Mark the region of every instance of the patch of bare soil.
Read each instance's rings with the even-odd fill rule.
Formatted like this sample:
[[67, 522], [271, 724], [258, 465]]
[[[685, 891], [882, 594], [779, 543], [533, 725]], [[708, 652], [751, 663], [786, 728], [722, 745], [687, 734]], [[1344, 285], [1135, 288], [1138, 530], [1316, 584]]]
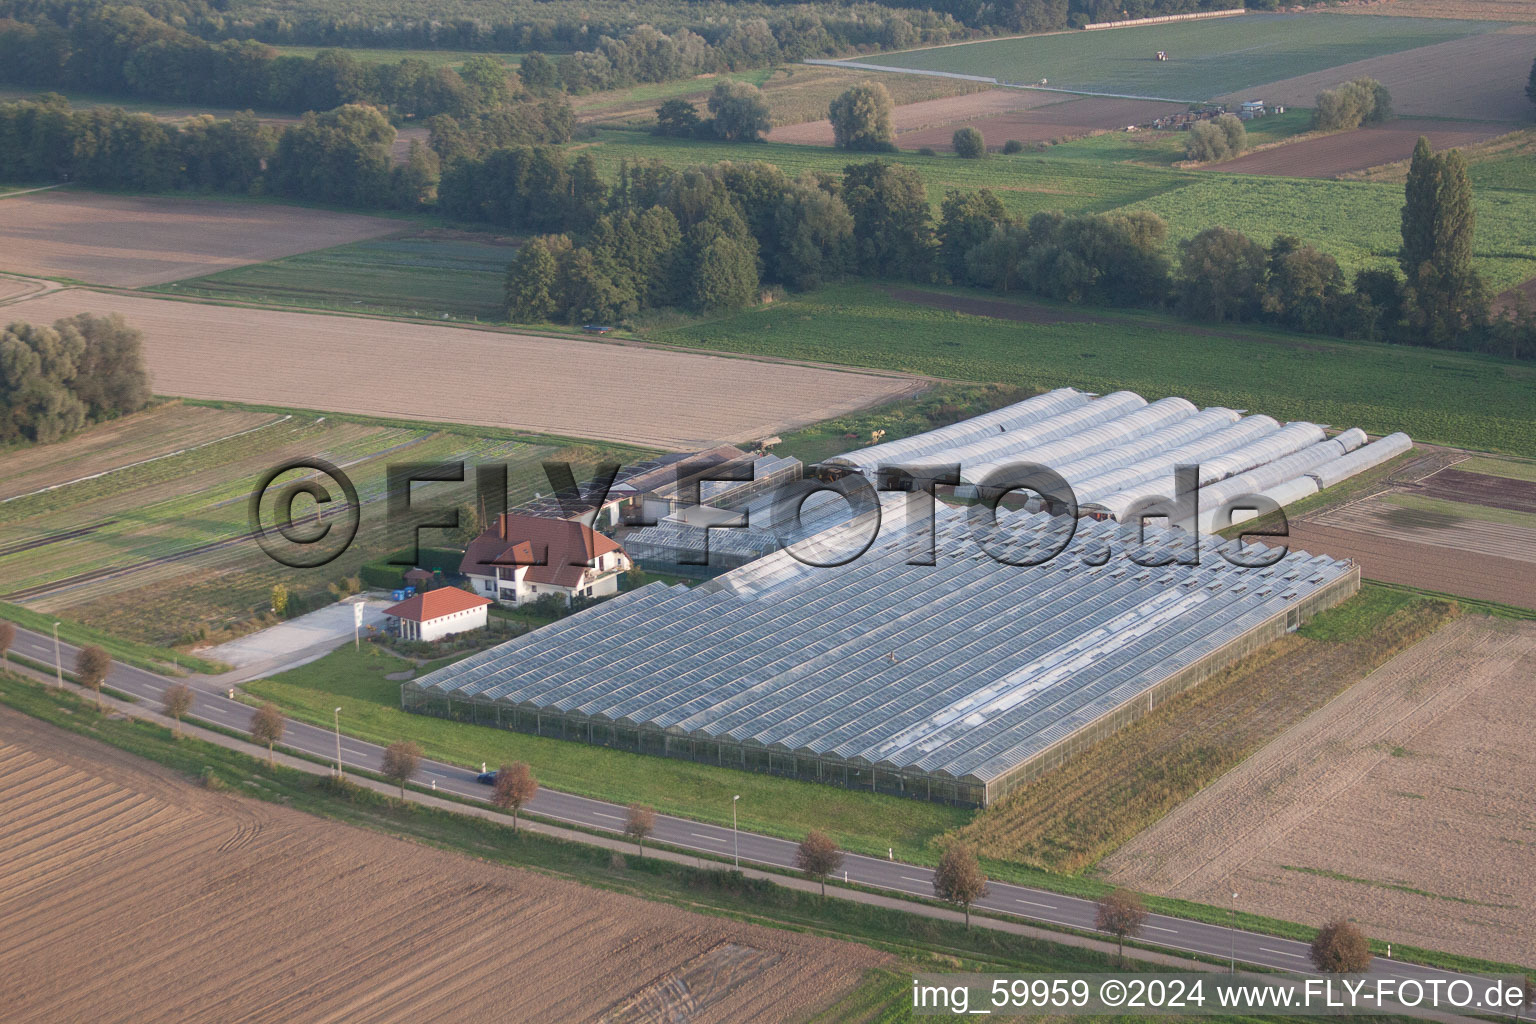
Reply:
[[383, 218], [259, 203], [99, 194], [67, 188], [0, 198], [0, 269], [36, 276], [64, 278], [130, 288], [163, 283], [388, 234], [401, 229], [403, 223]]
[[1232, 160], [1204, 166], [1224, 172], [1302, 177], [1326, 178], [1408, 159], [1419, 137], [1426, 136], [1434, 149], [1459, 148], [1515, 130], [1519, 125], [1488, 122], [1465, 122], [1412, 119], [1393, 120], [1366, 128], [1305, 139], [1266, 149]]
[[1536, 513], [1536, 482], [1526, 481], [1448, 468], [1437, 473], [1407, 491], [1445, 500], [1468, 502], [1489, 507]]
[[239, 797], [202, 790], [153, 765], [6, 710], [0, 710], [0, 832], [6, 836], [6, 856], [0, 859], [0, 918], [7, 922], [0, 963], [6, 982], [5, 1019], [13, 1024], [67, 1021], [398, 1021], [447, 1020], [776, 1021], [803, 1018], [851, 988], [865, 969], [889, 959], [865, 947], [711, 917], [484, 862]]
[[119, 313], [145, 334], [144, 352], [155, 390], [160, 394], [419, 420], [463, 423], [683, 450], [771, 435], [913, 393], [926, 383], [901, 374], [841, 370], [784, 362], [724, 357], [638, 345], [592, 342], [398, 321], [204, 304], [67, 288], [8, 307], [14, 317], [45, 323], [77, 312]]
[[1363, 577], [1527, 608], [1536, 608], [1536, 531], [1517, 525], [1484, 521], [1399, 506], [1375, 497], [1290, 522], [1290, 536], [1294, 544], [1338, 558], [1349, 558], [1361, 564]]
[[[1046, 92], [1003, 88], [989, 88], [984, 91], [970, 94], [924, 100], [895, 106], [892, 113], [893, 128], [898, 134], [936, 126], [953, 125], [987, 116], [1032, 109], [1062, 102], [1060, 95]], [[767, 136], [770, 141], [801, 144], [831, 146], [834, 140], [830, 122], [823, 118], [799, 124], [789, 124], [774, 128]], [[881, 79], [883, 85], [894, 78], [920, 77], [884, 75]]]
[[[1186, 110], [1188, 105], [1148, 100], [1133, 100], [1102, 97], [1080, 97], [1009, 112], [973, 118], [963, 123], [980, 130], [990, 149], [999, 150], [1006, 141], [1039, 142], [1073, 138], [1145, 123], [1167, 114]], [[898, 134], [897, 145], [906, 150], [928, 147], [944, 151], [952, 150], [952, 137], [960, 122], [946, 124]]]
[[1536, 786], [1536, 750], [1529, 741], [1529, 723], [1536, 714], [1536, 689], [1529, 685], [1536, 658], [1536, 624], [1467, 616], [1397, 657], [1287, 732], [1106, 860], [1109, 880], [1168, 896], [1220, 903], [1236, 890], [1243, 910], [1310, 923], [1341, 912], [1357, 919], [1373, 937], [1507, 962], [1536, 963], [1536, 932], [1529, 927], [1536, 900], [1527, 881], [1536, 856], [1536, 827], [1529, 812], [1529, 795]]
[[1344, 3], [1335, 8], [1348, 13], [1383, 14], [1407, 17], [1422, 17], [1536, 23], [1536, 0], [1357, 0], [1352, 3]]
[[1394, 109], [1398, 114], [1521, 123], [1530, 117], [1530, 102], [1524, 93], [1536, 40], [1531, 28], [1522, 26], [1493, 33], [1476, 35], [1341, 65], [1331, 69], [1261, 85], [1222, 97], [1227, 103], [1260, 97], [1268, 102], [1303, 107], [1314, 106], [1317, 93], [1359, 77], [1371, 77], [1385, 84], [1391, 92]]

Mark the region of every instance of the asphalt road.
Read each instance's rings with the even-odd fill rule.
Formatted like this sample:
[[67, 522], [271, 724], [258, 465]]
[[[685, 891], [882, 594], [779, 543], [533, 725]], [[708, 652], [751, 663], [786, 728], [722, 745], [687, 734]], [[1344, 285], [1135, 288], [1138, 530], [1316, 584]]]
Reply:
[[[1144, 942], [1175, 950], [1299, 973], [1313, 973], [1306, 943], [1164, 915], [1150, 915], [1139, 938]], [[671, 816], [657, 815], [653, 839], [671, 846], [762, 865], [793, 868], [798, 844], [787, 840]], [[996, 881], [976, 907], [1033, 921], [1093, 931], [1097, 907], [1089, 900]], [[550, 820], [621, 833], [627, 812], [624, 806], [542, 788], [526, 810]], [[933, 897], [931, 868], [849, 853], [845, 858], [847, 882], [929, 898]], [[447, 793], [484, 801], [490, 788], [477, 782], [473, 771], [425, 759], [416, 781]], [[250, 706], [202, 688], [189, 717], [244, 733], [253, 714]], [[157, 705], [162, 692], [172, 681], [153, 673], [115, 662], [107, 679], [110, 687]], [[338, 736], [332, 731], [289, 719], [282, 746], [335, 762]], [[1475, 977], [1378, 957], [1369, 973], [1422, 981]], [[343, 735], [339, 737], [342, 765], [380, 772], [383, 747]], [[53, 639], [19, 628], [12, 650], [41, 663], [54, 664]], [[61, 643], [63, 665], [74, 665], [75, 648]]]

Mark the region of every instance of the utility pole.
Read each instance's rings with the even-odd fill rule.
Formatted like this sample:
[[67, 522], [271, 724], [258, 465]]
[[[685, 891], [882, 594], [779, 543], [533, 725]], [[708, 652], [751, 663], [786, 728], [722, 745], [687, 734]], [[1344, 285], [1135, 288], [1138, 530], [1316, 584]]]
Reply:
[[339, 716], [341, 708], [336, 706], [335, 711], [336, 764], [336, 770], [338, 779], [344, 777], [342, 762], [341, 745], [341, 741], [339, 729]]
[[58, 620], [53, 625], [53, 635], [55, 651], [55, 661], [57, 685], [62, 689], [63, 685], [61, 662], [61, 652], [59, 636], [58, 632], [61, 624]]
[[733, 796], [732, 810], [733, 818], [733, 858], [735, 866], [739, 868], [739, 834], [737, 826], [737, 804], [740, 799], [740, 794]]

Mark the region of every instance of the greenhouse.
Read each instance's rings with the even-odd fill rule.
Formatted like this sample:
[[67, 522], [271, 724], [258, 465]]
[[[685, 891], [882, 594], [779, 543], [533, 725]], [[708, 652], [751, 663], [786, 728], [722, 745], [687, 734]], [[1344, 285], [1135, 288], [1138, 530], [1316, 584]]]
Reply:
[[[1355, 592], [1360, 574], [1354, 565], [1295, 551], [1266, 567], [1243, 568], [1222, 556], [1264, 551], [1176, 531], [1149, 530], [1146, 544], [1132, 548], [1128, 527], [1015, 512], [990, 529], [978, 527], [975, 513], [938, 506], [934, 565], [910, 565], [915, 533], [929, 524], [889, 514], [868, 552], [837, 568], [811, 567], [780, 551], [696, 587], [653, 583], [402, 685], [402, 704], [407, 710], [628, 750], [956, 804], [987, 805], [1029, 778]], [[1065, 552], [1038, 565], [1005, 565], [987, 552], [1048, 553], [1073, 525], [1078, 534]]]

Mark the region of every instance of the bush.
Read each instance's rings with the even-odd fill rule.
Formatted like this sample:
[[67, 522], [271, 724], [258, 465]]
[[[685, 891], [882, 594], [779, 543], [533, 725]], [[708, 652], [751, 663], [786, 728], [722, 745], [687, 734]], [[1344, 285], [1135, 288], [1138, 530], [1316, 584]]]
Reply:
[[980, 131], [972, 126], [964, 126], [956, 131], [952, 138], [953, 148], [958, 156], [965, 159], [977, 159], [985, 157], [987, 153], [984, 137]]
[[832, 101], [829, 107], [829, 119], [833, 127], [835, 143], [839, 148], [866, 151], [890, 151], [894, 134], [891, 118], [893, 103], [890, 93], [881, 82], [865, 82], [854, 85]]
[[1353, 129], [1363, 124], [1380, 122], [1391, 116], [1392, 107], [1390, 93], [1380, 82], [1369, 78], [1360, 78], [1330, 90], [1325, 90], [1317, 95], [1313, 119], [1313, 129], [1329, 131]]
[[1190, 129], [1186, 147], [1187, 159], [1202, 162], [1222, 160], [1239, 155], [1246, 149], [1246, 130], [1241, 120], [1233, 114], [1222, 114], [1211, 120], [1197, 123]]
[[370, 562], [360, 567], [359, 576], [363, 583], [375, 588], [389, 590], [404, 588], [404, 567], [394, 566], [379, 562]]
[[926, 146], [919, 148], [917, 152], [919, 156], [932, 157], [937, 156], [936, 151], [931, 147]]
[[1002, 148], [1002, 152], [1007, 155], [1012, 155], [1020, 153], [1024, 150], [1024, 145], [1020, 140], [1014, 139], [1010, 139], [1005, 142]]

